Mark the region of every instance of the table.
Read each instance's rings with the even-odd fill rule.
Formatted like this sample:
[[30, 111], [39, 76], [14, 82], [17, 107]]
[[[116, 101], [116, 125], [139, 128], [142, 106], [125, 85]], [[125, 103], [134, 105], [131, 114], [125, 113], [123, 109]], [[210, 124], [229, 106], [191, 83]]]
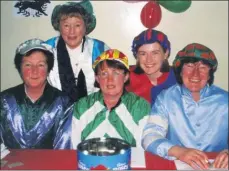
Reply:
[[[3, 160], [8, 162], [6, 163], [4, 167], [1, 167], [1, 170], [56, 170], [76, 170], [77, 166], [77, 158], [76, 151], [74, 150], [11, 150], [10, 154], [6, 156]], [[146, 170], [176, 170], [176, 168], [174, 162], [169, 160], [164, 159], [160, 157], [147, 152], [145, 152], [146, 164], [146, 168], [131, 168], [134, 170], [139, 170], [137, 169]], [[15, 162], [19, 162], [23, 163], [23, 165], [10, 168], [9, 169], [9, 165], [15, 163]], [[218, 153], [207, 153], [207, 154], [210, 159], [214, 159], [217, 154]]]

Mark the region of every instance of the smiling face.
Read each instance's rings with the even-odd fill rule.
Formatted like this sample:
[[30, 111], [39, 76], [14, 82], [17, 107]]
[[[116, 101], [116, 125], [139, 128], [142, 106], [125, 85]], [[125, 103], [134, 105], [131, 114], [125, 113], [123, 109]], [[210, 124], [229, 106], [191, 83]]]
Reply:
[[100, 87], [101, 90], [105, 98], [106, 97], [115, 97], [119, 98], [122, 95], [125, 82], [128, 80], [129, 74], [124, 74], [124, 70], [109, 67], [105, 61], [98, 70], [98, 74], [96, 76], [96, 81], [99, 83]]
[[60, 22], [60, 33], [63, 39], [68, 46], [69, 48], [73, 49], [78, 47], [81, 43], [86, 31], [86, 29], [84, 21], [81, 16], [71, 16], [73, 17], [67, 16], [62, 16]]
[[162, 66], [164, 60], [168, 58], [168, 50], [165, 54], [161, 46], [158, 42], [155, 42], [150, 44], [145, 44], [139, 47], [137, 54], [137, 59], [141, 68], [142, 68], [147, 75], [154, 75], [156, 76], [161, 74], [160, 70]]
[[47, 63], [46, 58], [43, 52], [37, 51], [36, 51], [31, 54], [31, 55], [23, 57], [21, 65], [21, 75], [26, 87], [31, 88], [41, 88], [45, 86], [46, 80], [48, 73], [48, 67]]
[[210, 68], [209, 66], [205, 64], [200, 61], [199, 62], [191, 63], [185, 63], [183, 66], [181, 74], [182, 79], [185, 86], [187, 88], [193, 93], [199, 93], [201, 89], [205, 87], [207, 85], [209, 78], [209, 74]]

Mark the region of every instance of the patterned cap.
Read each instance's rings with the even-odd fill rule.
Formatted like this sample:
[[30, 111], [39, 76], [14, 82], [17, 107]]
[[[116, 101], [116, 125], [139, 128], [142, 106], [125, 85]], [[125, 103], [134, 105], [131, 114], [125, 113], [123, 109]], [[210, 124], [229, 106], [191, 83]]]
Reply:
[[88, 34], [93, 31], [96, 26], [96, 18], [93, 11], [93, 7], [90, 1], [88, 0], [82, 0], [78, 2], [66, 2], [65, 4], [61, 5], [56, 5], [54, 8], [52, 13], [51, 20], [52, 25], [55, 30], [59, 31], [59, 21], [62, 15], [64, 15], [70, 13], [80, 13], [85, 23], [86, 29], [86, 34]]
[[173, 66], [175, 67], [179, 67], [181, 63], [181, 60], [185, 58], [195, 58], [208, 61], [212, 66], [214, 71], [216, 69], [218, 64], [217, 60], [213, 51], [207, 47], [201, 44], [197, 43], [191, 43], [193, 44], [189, 44], [182, 49], [182, 50], [178, 52], [173, 62]]
[[116, 49], [110, 49], [104, 52], [99, 56], [96, 58], [93, 64], [93, 69], [95, 69], [95, 68], [101, 61], [108, 60], [115, 60], [120, 62], [125, 65], [125, 66], [129, 71], [129, 67], [128, 60], [127, 56], [120, 51]]
[[43, 40], [35, 38], [33, 39], [31, 39], [24, 42], [20, 44], [16, 50], [16, 54], [19, 54], [24, 55], [28, 52], [34, 49], [39, 49], [51, 52], [52, 53], [53, 53], [52, 48], [50, 45], [46, 44]]
[[137, 49], [141, 46], [145, 44], [149, 44], [151, 43], [158, 42], [163, 48], [164, 49], [169, 51], [169, 55], [171, 50], [170, 47], [170, 43], [167, 36], [162, 32], [153, 29], [149, 29], [142, 32], [137, 36], [134, 39], [132, 45], [132, 52], [136, 59], [137, 55]]

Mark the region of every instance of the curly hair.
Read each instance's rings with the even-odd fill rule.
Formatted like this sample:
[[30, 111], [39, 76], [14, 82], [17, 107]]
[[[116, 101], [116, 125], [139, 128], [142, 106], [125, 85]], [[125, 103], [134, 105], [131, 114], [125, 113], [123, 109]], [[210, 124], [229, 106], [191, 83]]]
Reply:
[[85, 24], [86, 30], [86, 34], [90, 34], [88, 33], [91, 32], [91, 24], [93, 21], [93, 16], [88, 13], [87, 12], [84, 8], [78, 5], [74, 5], [70, 6], [68, 5], [64, 5], [59, 9], [55, 11], [55, 9], [52, 14], [52, 23], [53, 27], [56, 31], [60, 31], [60, 22], [63, 17], [67, 18], [70, 17], [82, 17], [83, 20]]

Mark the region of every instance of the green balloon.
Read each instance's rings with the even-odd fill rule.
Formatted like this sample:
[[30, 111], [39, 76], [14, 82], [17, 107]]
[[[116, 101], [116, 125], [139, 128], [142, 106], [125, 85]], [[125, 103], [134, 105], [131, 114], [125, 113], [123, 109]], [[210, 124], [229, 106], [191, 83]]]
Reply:
[[178, 13], [186, 11], [190, 6], [191, 4], [191, 0], [176, 0], [172, 1], [168, 0], [158, 0], [158, 3], [162, 6], [168, 10], [172, 12]]

